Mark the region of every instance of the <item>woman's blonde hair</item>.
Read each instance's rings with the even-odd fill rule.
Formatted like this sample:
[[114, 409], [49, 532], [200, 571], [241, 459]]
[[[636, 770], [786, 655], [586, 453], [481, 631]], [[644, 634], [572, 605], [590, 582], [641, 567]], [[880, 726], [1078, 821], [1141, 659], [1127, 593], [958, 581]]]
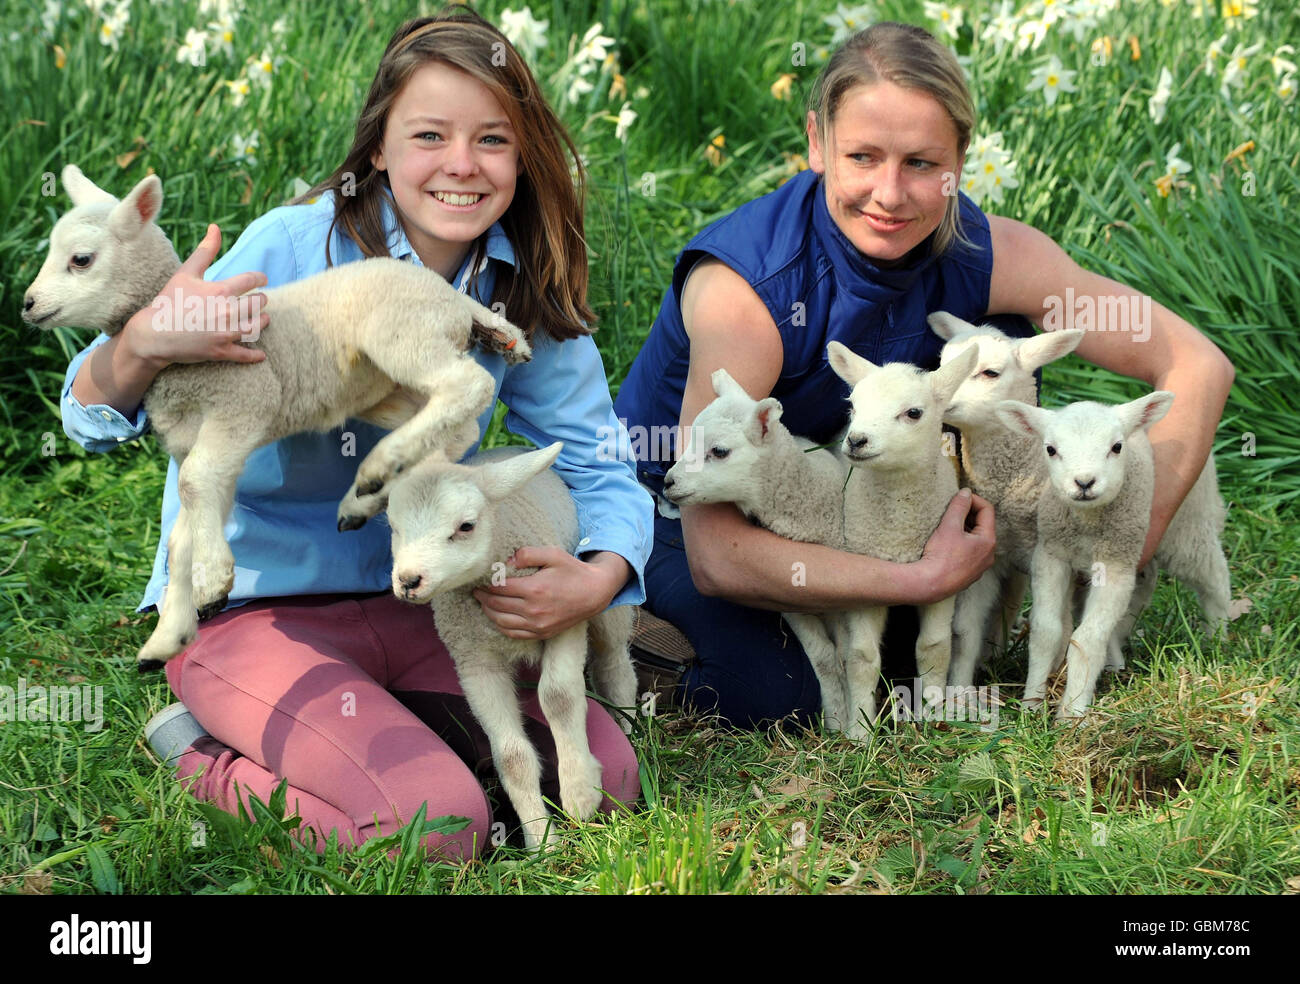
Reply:
[[[831, 125], [844, 95], [854, 87], [886, 81], [904, 88], [923, 91], [935, 99], [949, 115], [957, 132], [957, 158], [962, 161], [970, 142], [975, 122], [974, 104], [962, 70], [953, 52], [921, 27], [891, 22], [881, 22], [851, 36], [833, 53], [811, 91], [808, 109], [815, 114], [819, 142], [826, 147]], [[937, 256], [955, 242], [970, 245], [960, 229], [957, 184], [955, 180], [945, 212], [935, 233], [933, 251]]]
[[[573, 141], [546, 100], [526, 63], [499, 30], [467, 7], [450, 4], [433, 17], [415, 19], [401, 26], [389, 41], [357, 121], [353, 144], [335, 173], [297, 200], [302, 201], [330, 190], [334, 193], [335, 214], [330, 233], [339, 225], [367, 256], [389, 255], [384, 225], [384, 196], [390, 195], [386, 172], [377, 171], [370, 160], [381, 147], [389, 112], [408, 80], [423, 65], [440, 62], [465, 73], [482, 83], [503, 107], [518, 139], [520, 170], [512, 202], [500, 221], [515, 250], [517, 268], [500, 267], [492, 298], [505, 303], [506, 316], [530, 336], [538, 325], [560, 340], [590, 333], [596, 319], [587, 304], [588, 262], [584, 234], [585, 170]], [[485, 247], [482, 237], [474, 246], [471, 269], [476, 272]]]

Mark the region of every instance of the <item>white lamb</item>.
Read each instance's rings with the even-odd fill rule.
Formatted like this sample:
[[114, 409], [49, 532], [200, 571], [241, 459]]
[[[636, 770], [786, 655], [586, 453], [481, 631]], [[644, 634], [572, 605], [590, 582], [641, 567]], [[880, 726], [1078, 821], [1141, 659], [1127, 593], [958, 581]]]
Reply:
[[1034, 371], [1074, 350], [1085, 334], [1079, 329], [1039, 334], [1028, 338], [1012, 338], [990, 326], [976, 326], [942, 311], [928, 317], [930, 328], [947, 341], [941, 353], [941, 364], [946, 364], [974, 349], [978, 358], [957, 389], [943, 415], [944, 422], [960, 430], [963, 473], [972, 490], [995, 506], [997, 544], [995, 565], [958, 597], [954, 619], [954, 650], [948, 682], [959, 689], [972, 687], [976, 665], [994, 615], [993, 636], [1015, 619], [1026, 591], [1032, 554], [1037, 542], [1038, 501], [1047, 483], [1047, 469], [1034, 438], [1005, 427], [995, 410], [1004, 399], [1037, 405]]
[[[1175, 396], [1159, 391], [1116, 407], [1083, 401], [1052, 412], [1011, 400], [1001, 404], [997, 412], [1007, 425], [1040, 441], [1050, 481], [1038, 504], [1038, 543], [1033, 553], [1030, 663], [1025, 692], [1026, 701], [1043, 700], [1047, 678], [1068, 637], [1066, 690], [1057, 719], [1081, 718], [1089, 707], [1111, 640], [1130, 606], [1138, 562], [1147, 534], [1154, 483], [1153, 457], [1146, 430], [1165, 415]], [[1226, 622], [1229, 597], [1229, 573], [1219, 540], [1224, 516], [1211, 467], [1206, 466], [1163, 537], [1158, 560], [1195, 589], [1212, 628]], [[1071, 635], [1062, 631], [1069, 622], [1069, 601], [1075, 573], [1088, 575], [1092, 582], [1082, 620]]]
[[[945, 454], [941, 428], [943, 414], [958, 386], [975, 364], [976, 354], [971, 350], [930, 373], [903, 363], [877, 367], [837, 342], [830, 342], [827, 353], [833, 370], [850, 385], [851, 418], [842, 447], [852, 466], [844, 496], [845, 549], [894, 562], [916, 562], [958, 489], [953, 460]], [[888, 608], [866, 608], [845, 621], [848, 639], [843, 647], [851, 714], [850, 737], [864, 738], [875, 715], [875, 692], [880, 672], [880, 643]], [[926, 703], [942, 700], [951, 656], [951, 635], [954, 601], [951, 597], [920, 609], [920, 630], [916, 645], [916, 662]]]
[[[154, 669], [180, 652], [197, 634], [198, 620], [222, 609], [233, 584], [235, 562], [222, 531], [245, 460], [254, 449], [301, 431], [327, 431], [354, 417], [392, 429], [363, 460], [339, 511], [339, 530], [357, 528], [384, 507], [388, 485], [399, 471], [435, 450], [457, 458], [477, 440], [476, 419], [493, 398], [494, 378], [467, 354], [473, 339], [485, 339], [478, 325], [502, 341], [512, 362], [531, 357], [525, 337], [503, 318], [456, 291], [433, 270], [387, 257], [337, 266], [321, 274], [266, 291], [271, 326], [258, 342], [267, 358], [251, 365], [215, 362], [169, 366], [158, 375], [144, 397], [144, 406], [161, 444], [178, 463], [180, 508], [168, 544], [170, 582], [157, 626], [137, 657], [139, 670]], [[156, 176], [144, 177], [122, 202], [97, 187], [73, 165], [61, 177], [75, 207], [57, 222], [51, 234], [49, 254], [25, 298], [23, 319], [43, 327], [78, 326], [116, 334], [132, 314], [150, 305], [180, 264], [174, 249], [156, 223], [162, 202], [162, 184]]]
[[[689, 445], [664, 477], [664, 495], [675, 504], [734, 503], [746, 517], [786, 539], [840, 548], [843, 540], [842, 500], [846, 467], [834, 453], [790, 433], [780, 419], [784, 408], [775, 397], [755, 401], [724, 369], [717, 369], [710, 378], [717, 398], [700, 412], [690, 427]], [[826, 728], [841, 732], [848, 723], [843, 663], [834, 650], [839, 614], [782, 613], [806, 652], [820, 684]]]
[[[610, 609], [547, 640], [518, 640], [503, 635], [483, 612], [472, 592], [498, 575], [531, 574], [534, 569], [512, 569], [505, 561], [521, 546], [555, 545], [571, 551], [577, 548], [579, 533], [576, 511], [565, 483], [549, 468], [563, 446], [559, 441], [544, 449], [498, 448], [475, 455], [466, 466], [430, 458], [403, 476], [392, 487], [387, 513], [393, 536], [393, 589], [398, 598], [414, 603], [431, 603], [438, 634], [449, 650], [470, 708], [489, 738], [494, 762], [504, 789], [523, 824], [526, 845], [531, 849], [554, 839], [543, 803], [537, 754], [525, 732], [511, 669], [517, 664], [542, 665], [537, 696], [555, 740], [562, 807], [575, 818], [588, 819], [602, 802], [602, 768], [588, 747], [583, 669], [591, 645], [593, 690], [618, 708], [631, 708], [636, 702], [636, 680], [628, 650], [633, 611], [628, 605]], [[623, 719], [624, 730], [630, 732], [630, 719]]]

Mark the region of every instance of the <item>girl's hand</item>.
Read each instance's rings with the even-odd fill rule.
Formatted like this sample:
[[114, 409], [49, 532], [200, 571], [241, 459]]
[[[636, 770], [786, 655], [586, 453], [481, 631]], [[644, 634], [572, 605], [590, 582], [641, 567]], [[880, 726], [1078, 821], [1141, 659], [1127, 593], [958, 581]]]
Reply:
[[484, 612], [505, 636], [518, 639], [547, 639], [603, 611], [631, 575], [630, 565], [620, 555], [606, 551], [595, 552], [588, 560], [580, 560], [558, 547], [522, 547], [508, 561], [516, 568], [539, 567], [533, 575], [508, 578], [501, 584], [476, 589], [474, 593]]
[[257, 362], [265, 359], [265, 352], [240, 343], [247, 338], [255, 340], [268, 323], [265, 294], [247, 292], [266, 284], [266, 276], [258, 272], [243, 273], [222, 281], [206, 282], [202, 276], [220, 251], [221, 233], [217, 225], [209, 225], [203, 240], [162, 289], [153, 304], [134, 315], [123, 328], [121, 342], [127, 352], [155, 373], [173, 363], [193, 363], [211, 361]]

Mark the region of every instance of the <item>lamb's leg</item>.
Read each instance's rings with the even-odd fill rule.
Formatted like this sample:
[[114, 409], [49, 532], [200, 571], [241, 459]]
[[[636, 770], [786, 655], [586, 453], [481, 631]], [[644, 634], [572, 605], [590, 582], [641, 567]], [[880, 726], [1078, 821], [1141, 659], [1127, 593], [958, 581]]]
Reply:
[[501, 354], [509, 365], [531, 360], [531, 348], [522, 331], [501, 315], [480, 304], [467, 294], [457, 293], [457, 299], [469, 312], [474, 322], [472, 336], [485, 350]]
[[1029, 587], [1029, 575], [1011, 565], [1002, 582], [1000, 598], [1001, 610], [996, 617], [991, 641], [985, 652], [986, 659], [992, 659], [996, 647], [1006, 648], [1018, 624], [1025, 625], [1020, 620], [1020, 612]]
[[1041, 545], [1034, 550], [1031, 573], [1033, 598], [1030, 616], [1029, 664], [1022, 704], [1029, 709], [1036, 709], [1045, 698], [1048, 677], [1062, 651], [1062, 645], [1068, 634], [1073, 577], [1068, 564], [1047, 553]]
[[1072, 636], [1067, 657], [1067, 679], [1064, 697], [1058, 711], [1057, 720], [1065, 720], [1082, 717], [1090, 705], [1097, 681], [1105, 662], [1107, 645], [1128, 608], [1135, 584], [1135, 572], [1121, 564], [1108, 564], [1106, 582], [1093, 585], [1089, 592], [1083, 618]]
[[955, 687], [972, 688], [977, 664], [984, 641], [985, 628], [998, 600], [1001, 584], [996, 565], [987, 571], [973, 584], [956, 596], [953, 626], [955, 641], [949, 673], [949, 682]]
[[917, 670], [920, 677], [921, 695], [923, 703], [929, 706], [943, 706], [952, 650], [952, 629], [956, 599], [950, 597], [919, 609], [920, 625], [915, 651]]
[[263, 443], [261, 431], [249, 426], [239, 429], [213, 417], [203, 423], [193, 448], [179, 469], [178, 494], [187, 506], [193, 529], [193, 574], [194, 602], [200, 621], [215, 615], [224, 607], [234, 582], [234, 558], [224, 534], [224, 523], [233, 505], [236, 484], [250, 453]]
[[843, 732], [847, 721], [847, 709], [843, 666], [822, 616], [813, 614], [786, 612], [783, 616], [808, 657], [820, 686], [825, 727], [828, 731]]
[[1208, 529], [1195, 550], [1195, 563], [1184, 563], [1182, 557], [1177, 558], [1180, 562], [1176, 571], [1171, 563], [1170, 572], [1196, 592], [1206, 623], [1207, 631], [1212, 635], [1227, 625], [1231, 600], [1230, 570], [1217, 536]]
[[183, 499], [168, 539], [169, 580], [164, 594], [157, 624], [146, 642], [137, 653], [137, 670], [142, 673], [159, 668], [183, 650], [197, 636], [198, 624], [192, 590], [192, 546], [193, 536], [190, 512]]
[[615, 707], [625, 709], [624, 713], [615, 715], [625, 734], [631, 734], [632, 720], [629, 715], [635, 713], [637, 698], [637, 682], [629, 651], [629, 642], [632, 626], [632, 610], [630, 606], [620, 606], [613, 609], [608, 609], [593, 618], [588, 625], [589, 660], [594, 691]]
[[536, 751], [525, 732], [513, 680], [507, 668], [493, 657], [458, 658], [453, 654], [459, 680], [470, 709], [488, 737], [495, 766], [503, 788], [522, 824], [526, 847], [532, 851], [557, 839], [556, 833], [551, 830], [540, 787], [541, 773]]
[[1130, 638], [1138, 620], [1153, 596], [1158, 578], [1158, 569], [1154, 560], [1137, 573], [1133, 591], [1126, 611], [1108, 642], [1107, 656], [1104, 669], [1117, 673], [1125, 668], [1123, 646]]
[[566, 812], [580, 820], [588, 819], [596, 812], [603, 798], [601, 764], [590, 752], [586, 728], [586, 701], [583, 671], [586, 656], [587, 628], [585, 622], [579, 624], [545, 641], [537, 696], [555, 741], [561, 804]]
[[[468, 427], [491, 402], [496, 384], [490, 373], [469, 359], [459, 359], [452, 363], [413, 372], [410, 366], [395, 366], [392, 352], [384, 362], [367, 348], [367, 353], [381, 369], [398, 383], [430, 394], [428, 401], [412, 418], [379, 441], [358, 467], [356, 479], [339, 507], [339, 530], [356, 529], [385, 506], [389, 485], [401, 471], [435, 450], [443, 452], [450, 460], [457, 460], [477, 439], [476, 429], [472, 440], [467, 442]], [[349, 511], [368, 496], [370, 500], [360, 512]], [[402, 353], [408, 360], [411, 353]]]
[[880, 676], [880, 645], [888, 609], [883, 606], [843, 613], [845, 643], [842, 647], [847, 687], [848, 722], [845, 731], [849, 738], [856, 741], [866, 740], [876, 716], [875, 690]]

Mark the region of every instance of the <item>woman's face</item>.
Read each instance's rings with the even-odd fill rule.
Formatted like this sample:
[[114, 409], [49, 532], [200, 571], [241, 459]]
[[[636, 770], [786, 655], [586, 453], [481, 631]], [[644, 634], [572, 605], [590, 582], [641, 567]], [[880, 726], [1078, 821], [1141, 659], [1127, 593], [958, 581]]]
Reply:
[[854, 87], [842, 97], [824, 148], [817, 137], [815, 113], [808, 114], [809, 160], [811, 169], [825, 176], [825, 194], [830, 215], [849, 240], [865, 255], [879, 261], [899, 260], [937, 228], [948, 206], [948, 199], [959, 192], [961, 160], [958, 156], [956, 128], [948, 114], [934, 98], [919, 90], [903, 88], [888, 81]]
[[371, 159], [376, 169], [387, 172], [401, 225], [422, 263], [448, 279], [454, 276], [474, 240], [504, 215], [513, 198], [520, 168], [517, 138], [501, 105], [486, 86], [469, 75], [437, 61], [415, 70], [388, 113], [382, 145]]

